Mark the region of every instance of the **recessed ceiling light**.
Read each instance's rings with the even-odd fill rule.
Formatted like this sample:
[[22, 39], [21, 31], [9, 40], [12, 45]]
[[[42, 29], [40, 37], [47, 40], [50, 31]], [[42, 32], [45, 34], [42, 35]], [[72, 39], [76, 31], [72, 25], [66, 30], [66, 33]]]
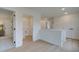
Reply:
[[64, 12], [64, 14], [68, 14], [68, 12]]
[[60, 9], [64, 11], [66, 9], [64, 8]]

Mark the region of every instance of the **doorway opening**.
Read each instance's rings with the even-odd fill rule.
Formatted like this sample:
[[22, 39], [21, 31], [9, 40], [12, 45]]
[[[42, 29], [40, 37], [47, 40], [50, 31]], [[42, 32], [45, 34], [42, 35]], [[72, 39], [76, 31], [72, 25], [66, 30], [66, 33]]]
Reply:
[[28, 39], [28, 40], [32, 40], [33, 32], [33, 17], [31, 16], [24, 16], [23, 19], [23, 34], [24, 38], [23, 43]]
[[0, 51], [5, 51], [6, 50], [14, 47], [13, 38], [13, 31], [14, 33], [13, 28], [13, 13], [15, 12], [4, 9], [0, 8]]

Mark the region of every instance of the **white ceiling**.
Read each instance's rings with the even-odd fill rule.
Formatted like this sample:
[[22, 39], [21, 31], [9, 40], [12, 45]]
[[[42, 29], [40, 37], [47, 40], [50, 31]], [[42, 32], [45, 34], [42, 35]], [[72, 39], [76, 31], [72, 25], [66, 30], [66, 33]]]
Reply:
[[[61, 10], [62, 7], [29, 7], [29, 8], [38, 12], [41, 13], [42, 16], [46, 16], [51, 17], [60, 16], [64, 15], [64, 11]], [[65, 7], [65, 11], [69, 13], [67, 14], [78, 13], [79, 13], [79, 7]]]

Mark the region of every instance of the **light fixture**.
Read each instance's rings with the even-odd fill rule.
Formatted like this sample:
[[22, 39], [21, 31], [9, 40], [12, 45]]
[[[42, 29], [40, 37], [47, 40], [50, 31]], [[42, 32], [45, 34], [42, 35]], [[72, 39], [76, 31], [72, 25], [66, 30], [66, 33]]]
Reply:
[[69, 14], [67, 13], [69, 12], [64, 12], [65, 15]]
[[61, 9], [64, 13], [66, 16], [68, 13], [68, 11], [67, 13], [65, 9], [67, 8], [61, 8]]
[[62, 11], [66, 10], [64, 9], [66, 8], [61, 8]]

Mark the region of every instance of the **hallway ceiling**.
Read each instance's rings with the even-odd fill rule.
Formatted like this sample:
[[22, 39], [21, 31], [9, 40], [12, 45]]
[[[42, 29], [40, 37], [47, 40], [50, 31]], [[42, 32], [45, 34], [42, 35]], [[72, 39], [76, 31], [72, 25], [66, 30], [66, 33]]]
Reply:
[[79, 13], [79, 7], [63, 7], [66, 9], [64, 11], [60, 9], [64, 8], [62, 7], [29, 7], [29, 8], [38, 12], [43, 16], [47, 16], [50, 17], [48, 16], [52, 17], [59, 16], [63, 16], [65, 12], [68, 12], [68, 14]]

